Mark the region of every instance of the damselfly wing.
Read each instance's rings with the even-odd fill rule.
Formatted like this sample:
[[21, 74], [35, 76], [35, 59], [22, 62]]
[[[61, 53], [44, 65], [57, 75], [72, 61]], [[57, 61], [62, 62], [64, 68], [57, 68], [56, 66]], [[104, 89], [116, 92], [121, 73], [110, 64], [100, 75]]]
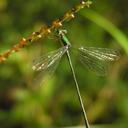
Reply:
[[44, 83], [46, 76], [50, 77], [54, 72], [56, 69], [59, 63], [61, 58], [65, 52], [66, 52], [68, 48], [67, 46], [63, 46], [63, 47], [51, 52], [46, 54], [41, 57], [40, 57], [37, 59], [33, 61], [33, 64], [32, 69], [36, 72], [35, 74], [36, 76], [33, 82], [33, 85], [41, 85], [39, 84]]
[[81, 47], [77, 50], [79, 51], [80, 60], [82, 63], [83, 64], [90, 70], [91, 70], [99, 75], [102, 75], [103, 76], [107, 74], [109, 65], [112, 61], [115, 61], [119, 59], [120, 57], [119, 51], [118, 53], [116, 50], [104, 48], [88, 47]]
[[[99, 75], [101, 75], [103, 76], [107, 74], [109, 65], [112, 61], [115, 61], [119, 59], [120, 57], [119, 53], [116, 50], [104, 48], [88, 47], [82, 47], [84, 46], [77, 48], [77, 50], [79, 54], [80, 61], [90, 70], [91, 70]], [[37, 77], [33, 80], [38, 82], [39, 84], [41, 80], [43, 82], [45, 80], [45, 76], [51, 76], [54, 72], [59, 63], [59, 62], [61, 58], [68, 49], [71, 48], [71, 45], [68, 39], [65, 34], [67, 33], [63, 30], [58, 30], [58, 35], [60, 38], [60, 39], [64, 46], [63, 47], [56, 50], [45, 55], [34, 61], [34, 63], [32, 69], [38, 73]], [[34, 84], [37, 82], [33, 82]]]

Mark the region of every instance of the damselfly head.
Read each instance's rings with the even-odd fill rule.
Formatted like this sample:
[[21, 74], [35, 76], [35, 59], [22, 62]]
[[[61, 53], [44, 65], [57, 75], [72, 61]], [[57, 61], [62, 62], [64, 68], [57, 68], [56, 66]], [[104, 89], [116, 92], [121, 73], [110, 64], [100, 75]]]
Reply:
[[58, 30], [58, 34], [60, 35], [64, 35], [67, 34], [67, 30], [65, 29], [60, 29], [62, 30]]

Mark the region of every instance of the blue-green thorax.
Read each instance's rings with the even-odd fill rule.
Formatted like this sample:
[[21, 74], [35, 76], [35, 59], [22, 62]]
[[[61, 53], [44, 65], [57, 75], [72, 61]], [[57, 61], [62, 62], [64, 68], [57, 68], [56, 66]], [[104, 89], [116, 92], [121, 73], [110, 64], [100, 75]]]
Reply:
[[70, 48], [71, 45], [67, 37], [66, 36], [67, 31], [65, 30], [58, 30], [58, 33], [62, 42], [64, 46], [67, 46], [67, 44]]

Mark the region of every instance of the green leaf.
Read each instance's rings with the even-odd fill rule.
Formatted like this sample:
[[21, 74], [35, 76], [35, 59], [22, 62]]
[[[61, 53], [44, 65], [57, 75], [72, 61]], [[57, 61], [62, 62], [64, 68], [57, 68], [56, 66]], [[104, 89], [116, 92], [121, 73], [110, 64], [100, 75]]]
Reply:
[[125, 51], [128, 55], [128, 39], [124, 33], [120, 30], [113, 24], [109, 21], [97, 13], [91, 10], [85, 10], [87, 11], [82, 11], [81, 14], [83, 16], [86, 18], [87, 18], [101, 27], [105, 30], [112, 36], [113, 36]]

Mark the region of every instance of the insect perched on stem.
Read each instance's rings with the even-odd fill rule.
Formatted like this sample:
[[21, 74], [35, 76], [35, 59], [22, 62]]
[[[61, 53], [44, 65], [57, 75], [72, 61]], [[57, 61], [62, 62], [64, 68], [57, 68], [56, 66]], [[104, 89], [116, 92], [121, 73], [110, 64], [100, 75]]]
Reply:
[[[87, 128], [89, 128], [90, 127], [88, 121], [84, 107], [80, 92], [78, 83], [76, 77], [73, 65], [71, 59], [70, 52], [69, 54], [69, 49], [72, 47], [71, 44], [68, 39], [66, 35], [67, 31], [65, 30], [57, 30], [58, 36], [60, 39], [63, 45], [62, 47], [56, 50], [45, 55], [34, 61], [34, 64], [32, 68], [35, 72], [36, 71], [40, 72], [40, 75], [38, 76], [42, 76], [42, 80], [46, 74], [51, 75], [52, 75], [56, 68], [59, 63], [60, 60], [65, 53], [66, 53], [68, 60], [73, 76], [77, 93], [78, 94], [78, 98], [83, 112], [84, 119], [86, 127]], [[82, 47], [84, 46], [77, 48], [77, 50], [79, 54], [81, 62], [89, 69], [95, 72], [100, 75], [105, 75], [107, 72], [107, 67], [109, 62], [115, 61], [119, 59], [119, 53], [116, 51], [112, 49], [103, 48], [89, 47]]]
[[[86, 47], [82, 46], [74, 49], [78, 51], [80, 61], [89, 69], [95, 72], [99, 75], [103, 75], [103, 76], [107, 74], [108, 69], [108, 65], [110, 62], [117, 61], [120, 57], [120, 55], [118, 51], [113, 49], [104, 48], [90, 47]], [[51, 73], [56, 66], [57, 68], [58, 63], [62, 57], [72, 46], [65, 34], [68, 32], [65, 30], [57, 30], [59, 37], [64, 46], [56, 50], [44, 55], [41, 57], [35, 60], [34, 61], [32, 69], [35, 71], [43, 71], [48, 72], [46, 71], [50, 68], [51, 69], [49, 73], [51, 74]]]

